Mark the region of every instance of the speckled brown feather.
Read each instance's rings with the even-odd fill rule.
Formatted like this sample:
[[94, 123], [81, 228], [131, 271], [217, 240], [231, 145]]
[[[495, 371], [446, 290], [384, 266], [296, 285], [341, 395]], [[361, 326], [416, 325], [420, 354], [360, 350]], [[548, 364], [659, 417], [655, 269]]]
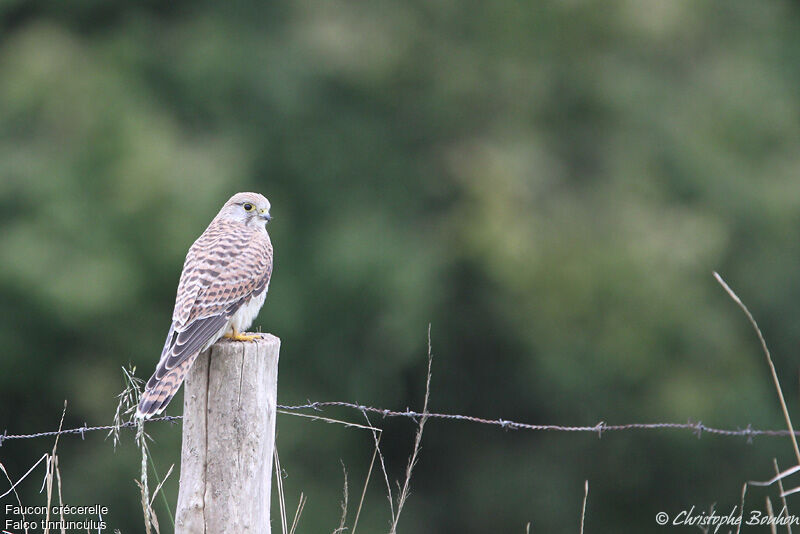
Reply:
[[196, 356], [220, 338], [230, 319], [243, 304], [267, 290], [272, 270], [273, 249], [268, 235], [263, 227], [255, 227], [222, 218], [222, 211], [190, 248], [185, 261], [178, 288], [172, 322], [156, 371], [149, 380], [140, 400], [138, 416], [149, 417], [162, 411], [177, 391]]
[[195, 353], [166, 374], [159, 380], [155, 381], [151, 389], [148, 389], [142, 396], [139, 407], [139, 412], [146, 416], [151, 416], [162, 411], [168, 404], [177, 392], [185, 377], [189, 369], [199, 354]]

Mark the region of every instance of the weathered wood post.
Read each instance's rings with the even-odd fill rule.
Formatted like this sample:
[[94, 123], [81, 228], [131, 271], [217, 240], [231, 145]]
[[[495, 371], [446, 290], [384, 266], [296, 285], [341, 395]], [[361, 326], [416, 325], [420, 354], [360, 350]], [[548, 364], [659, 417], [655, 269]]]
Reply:
[[280, 339], [268, 334], [262, 334], [260, 339], [248, 343], [222, 339], [197, 358], [185, 382], [180, 484], [175, 527], [176, 534], [214, 534], [226, 532], [248, 532], [262, 534], [270, 532], [270, 493], [275, 430], [277, 379]]

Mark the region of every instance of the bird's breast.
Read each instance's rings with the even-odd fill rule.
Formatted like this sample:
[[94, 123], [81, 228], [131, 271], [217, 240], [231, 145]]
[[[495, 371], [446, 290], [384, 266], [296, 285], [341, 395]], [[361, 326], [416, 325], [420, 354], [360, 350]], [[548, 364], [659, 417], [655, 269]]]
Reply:
[[239, 332], [244, 332], [250, 327], [257, 316], [265, 300], [267, 292], [267, 287], [260, 294], [252, 297], [241, 306], [234, 314], [231, 318], [230, 325]]

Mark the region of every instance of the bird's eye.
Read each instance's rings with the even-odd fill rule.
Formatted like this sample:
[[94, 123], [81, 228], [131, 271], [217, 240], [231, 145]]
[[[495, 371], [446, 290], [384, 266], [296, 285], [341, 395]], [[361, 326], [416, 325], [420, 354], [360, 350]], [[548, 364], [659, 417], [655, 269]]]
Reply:
[[248, 212], [253, 211], [254, 207], [253, 205], [249, 203], [245, 203], [243, 206], [244, 210]]

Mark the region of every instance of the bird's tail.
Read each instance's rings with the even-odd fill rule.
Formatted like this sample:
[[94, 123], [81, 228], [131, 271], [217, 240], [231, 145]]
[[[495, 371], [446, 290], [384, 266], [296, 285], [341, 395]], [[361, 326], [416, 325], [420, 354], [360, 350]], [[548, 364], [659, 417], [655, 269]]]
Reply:
[[194, 362], [199, 353], [196, 353], [183, 361], [158, 379], [158, 370], [149, 380], [144, 391], [141, 396], [136, 414], [136, 418], [147, 419], [161, 413], [167, 406], [180, 387], [188, 370]]

